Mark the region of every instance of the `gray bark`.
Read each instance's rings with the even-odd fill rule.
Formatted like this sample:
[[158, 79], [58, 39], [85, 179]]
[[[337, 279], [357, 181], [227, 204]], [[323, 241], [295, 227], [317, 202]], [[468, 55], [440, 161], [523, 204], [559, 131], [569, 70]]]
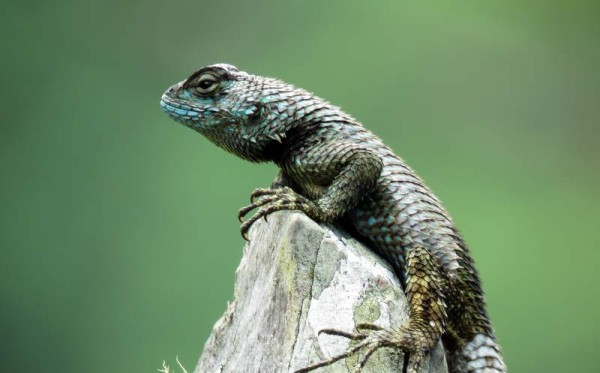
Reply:
[[[407, 303], [398, 280], [387, 263], [358, 242], [339, 230], [319, 225], [300, 213], [281, 212], [270, 215], [267, 223], [262, 220], [256, 223], [250, 234], [251, 241], [245, 246], [242, 260], [236, 272], [235, 298], [219, 321], [215, 324], [194, 373], [231, 372], [292, 372], [311, 363], [342, 353], [353, 343], [342, 337], [318, 334], [321, 329], [334, 328], [353, 333], [355, 324], [369, 322], [386, 327], [399, 327], [407, 319]], [[382, 348], [372, 355], [362, 372], [402, 372], [403, 353], [391, 348]], [[425, 363], [423, 372], [447, 373], [446, 362], [442, 346], [439, 342]], [[315, 372], [351, 372], [358, 360], [357, 354], [320, 369]]]

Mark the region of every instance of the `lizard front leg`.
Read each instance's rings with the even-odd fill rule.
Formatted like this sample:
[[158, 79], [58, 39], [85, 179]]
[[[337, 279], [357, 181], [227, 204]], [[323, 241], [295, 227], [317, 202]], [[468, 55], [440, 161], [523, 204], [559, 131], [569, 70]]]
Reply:
[[293, 182], [281, 169], [278, 174], [271, 184], [270, 190], [271, 189], [277, 189], [287, 187], [291, 187], [293, 186]]
[[[258, 219], [276, 211], [287, 210], [294, 210], [301, 211], [317, 222], [333, 222], [358, 205], [360, 201], [375, 185], [383, 167], [381, 159], [376, 155], [368, 151], [356, 150], [342, 161], [339, 171], [331, 183], [317, 200], [312, 200], [298, 193], [288, 186], [281, 187], [274, 189], [256, 189], [251, 196], [251, 204], [240, 209], [238, 217], [242, 223], [241, 228], [242, 236], [247, 240], [247, 234], [250, 228]], [[253, 209], [259, 209], [249, 220], [243, 221], [244, 217]]]

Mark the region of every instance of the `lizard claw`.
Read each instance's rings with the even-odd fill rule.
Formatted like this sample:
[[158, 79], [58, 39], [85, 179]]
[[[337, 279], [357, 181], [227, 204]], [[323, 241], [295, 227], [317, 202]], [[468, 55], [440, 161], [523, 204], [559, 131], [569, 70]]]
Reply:
[[356, 325], [356, 330], [359, 331], [364, 330], [379, 331], [384, 329], [380, 326], [375, 324], [369, 323], [361, 323]]
[[[238, 220], [242, 223], [241, 228], [242, 237], [247, 240], [247, 234], [250, 228], [255, 222], [261, 218], [268, 222], [267, 216], [274, 212], [284, 210], [296, 210], [303, 211], [313, 218], [318, 217], [318, 208], [314, 203], [302, 196], [297, 194], [290, 187], [282, 187], [284, 188], [270, 189], [260, 188], [255, 190], [251, 196], [251, 203], [241, 208], [238, 212]], [[259, 210], [247, 220], [244, 219], [247, 214], [256, 209]]]
[[318, 331], [318, 335], [325, 334], [330, 335], [334, 335], [343, 337], [347, 338], [351, 340], [360, 340], [366, 338], [366, 335], [359, 333], [351, 333], [336, 329], [323, 329]]
[[260, 188], [258, 188], [251, 194], [250, 199], [251, 204], [254, 204], [259, 197], [270, 194], [274, 191], [274, 189]]

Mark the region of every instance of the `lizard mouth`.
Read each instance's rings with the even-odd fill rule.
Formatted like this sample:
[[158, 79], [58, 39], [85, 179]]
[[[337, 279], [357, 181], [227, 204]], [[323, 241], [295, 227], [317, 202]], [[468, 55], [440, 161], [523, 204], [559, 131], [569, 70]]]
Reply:
[[160, 105], [164, 112], [172, 118], [179, 122], [194, 121], [198, 121], [200, 114], [196, 111], [195, 111], [189, 106], [181, 104], [174, 100], [166, 94], [163, 94], [160, 101]]

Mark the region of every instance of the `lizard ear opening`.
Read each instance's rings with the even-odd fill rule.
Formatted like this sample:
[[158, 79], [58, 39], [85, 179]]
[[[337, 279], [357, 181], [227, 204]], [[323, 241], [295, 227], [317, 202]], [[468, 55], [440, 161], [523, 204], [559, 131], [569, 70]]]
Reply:
[[256, 102], [252, 104], [250, 108], [246, 110], [246, 112], [248, 120], [248, 124], [251, 125], [259, 125], [263, 117], [263, 114], [265, 106], [257, 102]]

